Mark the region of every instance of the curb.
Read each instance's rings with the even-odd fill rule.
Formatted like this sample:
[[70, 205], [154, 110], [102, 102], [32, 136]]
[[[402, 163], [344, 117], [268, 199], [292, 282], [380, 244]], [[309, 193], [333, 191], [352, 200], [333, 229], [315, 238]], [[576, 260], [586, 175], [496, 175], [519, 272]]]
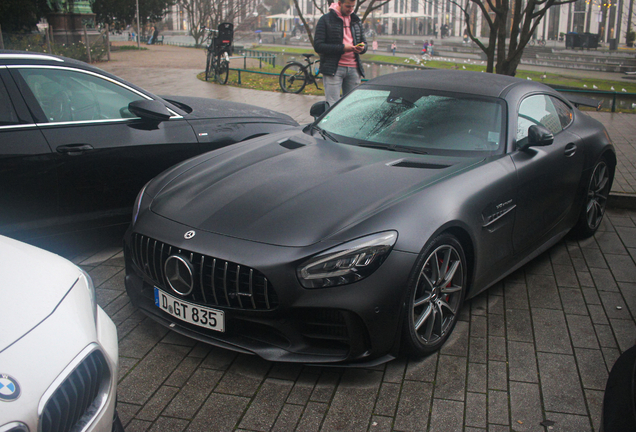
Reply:
[[611, 193], [611, 191], [606, 205], [610, 208], [621, 209], [636, 210], [636, 194], [622, 193]]

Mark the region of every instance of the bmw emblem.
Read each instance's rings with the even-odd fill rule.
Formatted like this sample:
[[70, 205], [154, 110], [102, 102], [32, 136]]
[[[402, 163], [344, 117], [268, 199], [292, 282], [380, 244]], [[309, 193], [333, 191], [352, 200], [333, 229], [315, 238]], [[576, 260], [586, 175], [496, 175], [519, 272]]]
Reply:
[[196, 234], [194, 230], [190, 230], [184, 234], [184, 238], [187, 240], [188, 240], [194, 237], [195, 235]]
[[0, 401], [4, 401], [9, 402], [16, 400], [20, 395], [21, 390], [18, 383], [15, 379], [8, 375], [4, 374], [0, 374]]

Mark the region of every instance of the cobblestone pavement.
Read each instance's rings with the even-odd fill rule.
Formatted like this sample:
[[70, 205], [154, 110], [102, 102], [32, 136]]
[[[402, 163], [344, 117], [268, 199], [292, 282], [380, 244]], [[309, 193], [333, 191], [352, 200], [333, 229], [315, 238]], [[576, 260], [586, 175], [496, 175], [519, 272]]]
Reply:
[[[324, 431], [545, 431], [544, 420], [553, 421], [552, 431], [598, 431], [603, 393], [609, 370], [620, 353], [636, 342], [636, 211], [611, 209], [595, 237], [582, 241], [565, 240], [483, 294], [465, 304], [453, 336], [439, 353], [423, 359], [403, 357], [378, 367], [356, 369], [315, 367], [274, 363], [201, 344], [163, 328], [134, 309], [125, 294], [121, 230], [100, 231], [95, 240], [83, 234], [63, 239], [64, 255], [87, 270], [95, 282], [98, 301], [118, 326], [120, 342], [120, 378], [117, 408], [127, 431]], [[182, 78], [170, 68], [125, 66], [117, 62], [101, 66], [157, 93], [193, 94], [216, 97], [220, 94], [267, 106], [290, 103], [286, 112], [307, 112], [313, 98], [267, 93], [237, 92], [189, 79], [191, 69], [181, 70]], [[632, 117], [596, 113], [609, 129], [620, 150], [621, 173], [616, 182], [625, 191], [633, 187], [634, 138]]]

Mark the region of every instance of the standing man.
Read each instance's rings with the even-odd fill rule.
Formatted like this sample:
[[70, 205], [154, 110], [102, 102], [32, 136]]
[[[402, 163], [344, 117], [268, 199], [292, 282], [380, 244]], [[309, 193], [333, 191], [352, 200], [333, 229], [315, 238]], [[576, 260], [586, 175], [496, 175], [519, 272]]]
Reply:
[[341, 89], [344, 96], [359, 85], [364, 74], [363, 68], [359, 55], [367, 52], [367, 44], [361, 21], [357, 15], [353, 13], [357, 0], [340, 0], [331, 4], [328, 12], [320, 18], [317, 24], [314, 39], [314, 48], [321, 58], [320, 68], [323, 78], [326, 100], [330, 106], [334, 105], [340, 97]]

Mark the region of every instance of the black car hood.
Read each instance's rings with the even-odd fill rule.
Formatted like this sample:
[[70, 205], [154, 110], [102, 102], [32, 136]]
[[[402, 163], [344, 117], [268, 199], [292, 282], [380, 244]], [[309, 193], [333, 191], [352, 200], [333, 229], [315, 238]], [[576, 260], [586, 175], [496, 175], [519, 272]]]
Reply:
[[188, 119], [230, 118], [260, 118], [283, 119], [293, 125], [298, 124], [291, 117], [285, 114], [271, 110], [247, 104], [216, 99], [194, 97], [176, 96], [160, 96], [169, 102], [176, 102], [178, 107], [182, 103], [193, 109], [185, 117]]
[[411, 196], [430, 184], [464, 169], [482, 159], [455, 159], [426, 156], [418, 156], [316, 140], [299, 132], [286, 134], [292, 139], [281, 139], [282, 134], [250, 141], [235, 146], [229, 151], [209, 153], [212, 157], [168, 182], [154, 198], [150, 208], [155, 213], [193, 228], [253, 241], [284, 246], [307, 246], [318, 242]]

